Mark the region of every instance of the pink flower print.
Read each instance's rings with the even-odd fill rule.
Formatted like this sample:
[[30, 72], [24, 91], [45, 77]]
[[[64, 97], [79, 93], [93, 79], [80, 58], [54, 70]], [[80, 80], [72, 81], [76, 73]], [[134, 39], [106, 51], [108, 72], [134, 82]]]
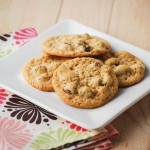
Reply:
[[16, 34], [12, 37], [16, 40], [16, 44], [22, 46], [33, 39], [34, 38], [38, 35], [35, 29], [33, 28], [26, 28], [15, 32], [14, 34]]
[[66, 121], [69, 125], [70, 123], [70, 128], [73, 129], [75, 129], [77, 131], [87, 132], [88, 130], [89, 132], [91, 131], [86, 129], [79, 126], [75, 124], [68, 121]]
[[5, 99], [6, 101], [6, 99], [8, 95], [5, 91], [5, 89], [0, 88], [0, 104], [2, 104]]
[[11, 150], [18, 148], [18, 149], [22, 149], [26, 144], [28, 144], [31, 139], [32, 135], [31, 135], [29, 130], [26, 127], [27, 125], [23, 123], [22, 123], [19, 121], [17, 121], [13, 119], [9, 119], [6, 117], [2, 118], [1, 116], [0, 118], [0, 150], [13, 149]]

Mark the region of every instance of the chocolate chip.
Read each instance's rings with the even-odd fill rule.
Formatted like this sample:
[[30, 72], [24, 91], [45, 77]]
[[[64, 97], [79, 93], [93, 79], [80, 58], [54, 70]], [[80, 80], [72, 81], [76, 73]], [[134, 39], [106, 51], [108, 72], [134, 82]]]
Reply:
[[88, 45], [84, 45], [85, 50], [86, 52], [90, 52], [92, 50], [90, 46]]
[[69, 89], [67, 89], [65, 90], [63, 91], [69, 94], [72, 94], [70, 90]]
[[64, 43], [71, 46], [71, 44], [66, 42]]
[[101, 63], [97, 62], [96, 61], [95, 66], [99, 66], [100, 64]]
[[99, 86], [105, 86], [105, 85], [102, 81], [101, 79], [99, 82]]
[[119, 63], [116, 63], [115, 66], [119, 66]]

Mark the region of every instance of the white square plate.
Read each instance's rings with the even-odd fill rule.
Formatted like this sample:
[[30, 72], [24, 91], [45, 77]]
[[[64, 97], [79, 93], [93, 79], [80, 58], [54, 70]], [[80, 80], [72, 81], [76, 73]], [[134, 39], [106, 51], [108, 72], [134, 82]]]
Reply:
[[[85, 128], [90, 129], [94, 129], [99, 128], [104, 126], [114, 119], [128, 108], [134, 104], [144, 96], [150, 92], [150, 53], [146, 51], [124, 42], [114, 38], [108, 35], [101, 32], [88, 27], [77, 22], [72, 20], [66, 20], [54, 26], [45, 32], [29, 43], [22, 47], [17, 51], [9, 57], [6, 58], [0, 62], [0, 86], [4, 87], [8, 90], [16, 94], [21, 96], [55, 114]], [[119, 89], [119, 90], [115, 97], [108, 103], [101, 107], [93, 109], [81, 109], [72, 107], [67, 105], [61, 100], [59, 98], [54, 92], [43, 92], [36, 89], [30, 86], [23, 78], [21, 74], [22, 67], [28, 60], [41, 54], [42, 52], [40, 48], [41, 42], [46, 38], [50, 36], [66, 34], [77, 34], [79, 33], [88, 33], [92, 35], [96, 35], [101, 37], [109, 41], [112, 46], [113, 50], [126, 50], [130, 52], [141, 59], [145, 63], [146, 67], [146, 74], [143, 80], [139, 84], [126, 88]]]

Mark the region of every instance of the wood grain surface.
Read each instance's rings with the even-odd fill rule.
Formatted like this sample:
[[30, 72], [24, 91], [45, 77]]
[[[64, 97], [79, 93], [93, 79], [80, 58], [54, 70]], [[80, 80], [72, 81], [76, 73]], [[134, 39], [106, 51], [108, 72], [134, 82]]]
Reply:
[[[61, 20], [70, 18], [78, 21], [92, 27], [109, 34], [113, 36], [150, 51], [150, 0], [89, 0], [0, 0], [0, 34], [6, 33], [11, 31], [25, 27], [35, 27], [39, 34], [45, 30], [56, 23]], [[111, 123], [119, 130], [120, 134], [121, 135], [116, 138], [112, 140], [115, 145], [114, 150], [150, 150], [150, 93], [132, 107], [125, 112]]]

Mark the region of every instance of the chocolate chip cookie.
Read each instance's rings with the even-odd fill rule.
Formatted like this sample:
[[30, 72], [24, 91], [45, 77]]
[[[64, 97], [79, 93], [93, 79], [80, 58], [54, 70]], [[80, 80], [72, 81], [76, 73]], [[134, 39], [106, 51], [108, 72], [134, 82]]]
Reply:
[[108, 53], [99, 58], [103, 59], [105, 64], [111, 66], [113, 69], [119, 81], [119, 86], [122, 87], [130, 86], [135, 84], [139, 82], [143, 79], [145, 71], [145, 66], [143, 62], [138, 58], [130, 53], [126, 51], [116, 51], [109, 53]]
[[114, 96], [118, 89], [118, 80], [115, 74], [110, 66], [106, 65], [105, 65], [100, 61], [96, 59], [87, 57], [80, 57], [82, 58], [77, 58], [66, 61], [55, 70], [52, 79], [52, 84], [55, 90], [55, 91], [64, 102], [72, 106], [80, 108], [93, 108], [101, 106], [107, 102]]
[[109, 43], [105, 40], [99, 37], [93, 36], [88, 35], [90, 34], [71, 34], [73, 35], [68, 35], [54, 36], [47, 39], [43, 42], [41, 47], [43, 51], [47, 53], [47, 54], [64, 57], [75, 57], [88, 56], [92, 56], [104, 54], [111, 50], [111, 47]]
[[52, 76], [55, 69], [64, 62], [70, 58], [62, 58], [54, 56], [50, 56], [46, 54], [43, 54], [43, 55], [37, 58], [34, 58], [25, 64], [22, 71], [24, 79], [32, 86], [40, 90], [45, 91], [54, 91], [53, 87], [52, 86]]

